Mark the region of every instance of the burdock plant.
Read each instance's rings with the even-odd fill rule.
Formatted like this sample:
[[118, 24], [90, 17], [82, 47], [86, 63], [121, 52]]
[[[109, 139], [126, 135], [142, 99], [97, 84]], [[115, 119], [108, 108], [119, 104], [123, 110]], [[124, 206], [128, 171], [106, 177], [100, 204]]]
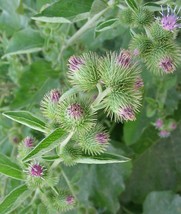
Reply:
[[[52, 204], [46, 208], [59, 211], [63, 211], [71, 209], [78, 203], [74, 192], [70, 193], [71, 190], [57, 190], [57, 170], [60, 169], [62, 163], [67, 166], [72, 166], [78, 163], [97, 163], [101, 164], [106, 163], [117, 163], [130, 160], [124, 157], [108, 153], [110, 142], [109, 130], [100, 122], [98, 122], [98, 115], [100, 110], [104, 111], [106, 115], [117, 122], [132, 121], [136, 119], [136, 113], [140, 110], [142, 95], [142, 89], [144, 85], [141, 75], [141, 70], [132, 53], [128, 50], [123, 49], [119, 53], [111, 52], [101, 56], [91, 52], [78, 56], [72, 56], [68, 61], [68, 78], [73, 87], [64, 93], [59, 89], [53, 89], [46, 93], [40, 104], [40, 109], [45, 120], [45, 122], [35, 117], [30, 113], [25, 111], [7, 112], [4, 115], [34, 129], [45, 133], [45, 138], [36, 145], [34, 138], [27, 136], [19, 146], [19, 150], [18, 159], [23, 171], [26, 183], [29, 189], [39, 195], [43, 203], [47, 206], [48, 201]], [[45, 186], [49, 193], [42, 196]], [[60, 174], [64, 175], [63, 169], [61, 169]], [[52, 164], [45, 161], [51, 159]], [[49, 151], [49, 156], [46, 155]]]

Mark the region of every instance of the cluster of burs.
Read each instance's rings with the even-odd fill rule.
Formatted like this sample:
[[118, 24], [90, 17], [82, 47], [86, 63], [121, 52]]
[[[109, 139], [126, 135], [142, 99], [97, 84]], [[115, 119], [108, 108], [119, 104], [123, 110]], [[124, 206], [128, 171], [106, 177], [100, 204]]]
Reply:
[[122, 50], [119, 54], [114, 53], [110, 53], [100, 58], [96, 53], [87, 53], [80, 56], [72, 56], [68, 61], [68, 77], [72, 85], [71, 89], [64, 93], [57, 89], [53, 89], [49, 93], [45, 95], [41, 103], [41, 110], [44, 116], [48, 119], [50, 126], [54, 127], [60, 127], [68, 133], [74, 133], [71, 139], [61, 150], [60, 155], [66, 165], [70, 165], [74, 164], [74, 160], [80, 156], [83, 153], [94, 156], [104, 152], [107, 148], [109, 144], [109, 135], [101, 123], [97, 119], [97, 112], [102, 110], [112, 119], [116, 121], [122, 121], [135, 120], [136, 116], [135, 115], [141, 104], [143, 82], [140, 76], [140, 70], [138, 65], [135, 61], [130, 52], [126, 50]]
[[155, 75], [173, 73], [180, 61], [181, 54], [181, 50], [178, 44], [177, 45], [175, 39], [178, 32], [178, 28], [180, 28], [180, 19], [179, 15], [180, 10], [177, 10], [177, 7], [173, 8], [169, 6], [165, 7], [161, 7], [161, 12], [154, 13], [148, 9], [150, 8], [143, 5], [143, 7], [133, 10], [126, 8], [122, 10], [120, 19], [122, 23], [130, 27], [133, 34], [133, 38], [130, 44], [130, 50], [141, 60], [146, 64], [148, 70], [152, 71]]

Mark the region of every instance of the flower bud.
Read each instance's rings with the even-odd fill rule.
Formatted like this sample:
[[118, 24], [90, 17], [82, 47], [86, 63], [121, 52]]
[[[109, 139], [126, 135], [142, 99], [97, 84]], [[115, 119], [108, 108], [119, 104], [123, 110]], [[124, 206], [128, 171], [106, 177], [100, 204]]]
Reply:
[[154, 124], [156, 129], [161, 129], [163, 126], [163, 120], [159, 118], [159, 119], [156, 120], [155, 124]]
[[30, 175], [34, 177], [42, 177], [43, 175], [43, 170], [44, 172], [43, 167], [44, 166], [39, 165], [41, 164], [36, 163], [31, 165], [30, 164], [29, 171]]
[[174, 69], [175, 71], [175, 65], [174, 67], [173, 61], [170, 57], [166, 57], [162, 59], [159, 63], [159, 67], [166, 73], [173, 73]]
[[72, 85], [77, 87], [79, 90], [84, 91], [90, 91], [96, 88], [96, 84], [97, 84], [100, 78], [98, 68], [98, 63], [99, 57], [94, 53], [90, 53], [92, 52], [84, 54], [83, 55], [79, 57], [74, 57], [76, 56], [71, 57], [68, 62], [70, 63], [68, 65], [69, 69], [68, 76]]
[[123, 66], [124, 67], [129, 67], [131, 60], [131, 53], [127, 50], [122, 50], [118, 57], [117, 61], [119, 65]]
[[[179, 23], [181, 19], [179, 16], [176, 15], [179, 13], [176, 13], [176, 8], [177, 8], [176, 6], [174, 10], [169, 6], [168, 5], [166, 9], [167, 11], [165, 14], [163, 7], [161, 7], [162, 11], [162, 12], [159, 13], [162, 15], [161, 21], [160, 19], [161, 25], [163, 28], [164, 29], [168, 31], [172, 31], [176, 29], [181, 27], [180, 23]], [[180, 12], [180, 9], [179, 10]]]
[[81, 151], [80, 146], [79, 148], [76, 144], [75, 146], [74, 143], [70, 142], [65, 146], [64, 146], [60, 155], [60, 156], [63, 160], [64, 164], [68, 166], [72, 166], [76, 164], [75, 159], [76, 161], [79, 157], [80, 159]]
[[44, 116], [48, 119], [54, 121], [56, 120], [56, 111], [60, 97], [61, 97], [61, 94], [59, 90], [58, 89], [54, 89], [52, 90], [46, 94], [41, 102], [41, 110]]
[[71, 56], [68, 61], [68, 67], [71, 72], [75, 72], [79, 70], [82, 64], [83, 66], [85, 64], [83, 59], [79, 57], [73, 56]]
[[138, 90], [144, 86], [144, 83], [141, 77], [137, 77], [136, 82], [135, 80], [134, 86], [135, 90]]
[[81, 148], [84, 152], [89, 154], [92, 155], [97, 155], [104, 152], [107, 148], [109, 144], [109, 134], [105, 131], [103, 126], [99, 124], [98, 124], [89, 131], [82, 135], [80, 135], [78, 141]]
[[170, 132], [166, 130], [162, 130], [159, 132], [159, 136], [162, 138], [166, 138], [170, 136]]
[[67, 131], [75, 130], [79, 132], [83, 132], [91, 128], [94, 123], [94, 113], [90, 108], [90, 103], [87, 99], [86, 102], [84, 99], [73, 96], [71, 97], [70, 97], [61, 101], [61, 103], [59, 103], [56, 115], [57, 115], [57, 120], [62, 127], [63, 128]]
[[153, 13], [145, 7], [142, 7], [137, 10], [135, 12], [133, 16], [134, 21], [135, 25], [139, 27], [139, 26], [144, 27], [142, 26], [147, 26], [151, 24], [153, 20]]
[[31, 148], [32, 146], [33, 148], [34, 139], [31, 137], [27, 137], [23, 140], [25, 147]]
[[135, 116], [135, 114], [133, 108], [130, 106], [126, 106], [128, 107], [120, 108], [119, 113], [120, 116], [122, 120], [128, 121], [128, 120], [132, 121], [136, 119]]

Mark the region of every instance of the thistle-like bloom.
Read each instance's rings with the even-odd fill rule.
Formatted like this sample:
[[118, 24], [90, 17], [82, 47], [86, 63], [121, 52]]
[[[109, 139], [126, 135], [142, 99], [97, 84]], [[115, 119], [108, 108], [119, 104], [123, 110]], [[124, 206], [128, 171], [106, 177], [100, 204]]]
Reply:
[[83, 59], [79, 58], [81, 57], [71, 56], [68, 61], [68, 66], [70, 71], [74, 72], [78, 70], [79, 70], [80, 66], [84, 64], [84, 63]]
[[177, 123], [176, 122], [172, 122], [170, 125], [170, 129], [173, 130], [175, 130], [177, 127]]
[[120, 54], [119, 55], [117, 60], [118, 64], [124, 67], [128, 67], [130, 64], [131, 59], [131, 55], [130, 51], [126, 50], [122, 50]]
[[132, 107], [130, 106], [126, 106], [128, 107], [124, 107], [119, 110], [119, 114], [122, 119], [126, 121], [130, 120], [131, 121], [135, 120], [136, 118], [135, 119], [135, 114]]
[[38, 177], [42, 177], [43, 175], [43, 170], [44, 172], [43, 167], [44, 166], [40, 166], [42, 165], [36, 163], [36, 164], [31, 165], [29, 169], [29, 172], [31, 176]]
[[108, 134], [104, 132], [99, 132], [101, 133], [97, 133], [95, 137], [96, 141], [101, 144], [105, 144], [108, 143], [109, 139], [109, 138]]
[[100, 124], [98, 124], [89, 131], [83, 134], [79, 135], [79, 144], [81, 148], [84, 152], [89, 154], [92, 155], [97, 155], [103, 153], [107, 148], [109, 144], [109, 134], [105, 131], [104, 127]]
[[134, 86], [134, 90], [135, 89], [137, 90], [143, 87], [144, 85], [144, 83], [141, 77], [138, 77], [135, 82]]
[[173, 63], [173, 60], [171, 58], [167, 57], [166, 57], [160, 61], [159, 66], [165, 73], [173, 73], [171, 72], [175, 71], [175, 67]]
[[59, 100], [61, 96], [60, 91], [56, 89], [54, 89], [50, 91], [50, 100], [54, 103], [58, 103]]
[[46, 94], [45, 95], [41, 102], [41, 110], [43, 114], [46, 118], [54, 121], [56, 118], [55, 112], [61, 96], [61, 94], [59, 90], [60, 89], [53, 89]]
[[66, 200], [67, 204], [73, 204], [75, 200], [74, 197], [75, 196], [70, 195], [68, 196], [67, 196]]
[[166, 130], [162, 130], [159, 132], [159, 136], [162, 138], [166, 138], [170, 136], [170, 132]]
[[80, 104], [76, 103], [73, 103], [75, 104], [71, 104], [67, 109], [67, 112], [70, 117], [76, 120], [76, 119], [80, 119], [83, 115], [84, 112], [83, 109]]
[[163, 124], [163, 120], [159, 118], [159, 119], [156, 120], [155, 124], [154, 124], [157, 129], [158, 129], [162, 128]]
[[163, 28], [164, 29], [168, 31], [172, 31], [176, 29], [181, 27], [181, 25], [178, 23], [181, 19], [178, 15], [180, 11], [180, 9], [176, 12], [177, 7], [175, 7], [173, 11], [170, 6], [167, 6], [167, 12], [165, 15], [163, 8], [164, 7], [161, 7], [162, 11], [162, 12], [159, 13], [162, 15], [161, 22], [161, 24]]
[[140, 53], [140, 52], [136, 47], [136, 50], [135, 48], [133, 52], [134, 56], [138, 56]]
[[23, 140], [25, 147], [31, 148], [32, 146], [33, 148], [34, 139], [33, 138], [28, 136], [29, 137], [27, 137]]

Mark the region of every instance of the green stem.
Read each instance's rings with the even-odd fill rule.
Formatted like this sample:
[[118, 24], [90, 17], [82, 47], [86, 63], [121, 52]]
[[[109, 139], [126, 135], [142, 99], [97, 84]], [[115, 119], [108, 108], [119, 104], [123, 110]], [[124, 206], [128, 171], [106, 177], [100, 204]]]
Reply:
[[[93, 103], [92, 102], [91, 108], [95, 110], [96, 108], [97, 110], [97, 108], [101, 103], [102, 100], [111, 92], [111, 88], [106, 88], [105, 90], [101, 92], [99, 90], [99, 93], [97, 97]], [[98, 109], [100, 109], [99, 107]]]
[[60, 153], [62, 149], [68, 142], [69, 142], [72, 137], [74, 133], [74, 131], [70, 132], [68, 136], [67, 136], [63, 142], [61, 142], [60, 147]]
[[60, 51], [60, 53], [58, 57], [58, 60], [60, 60], [62, 55], [63, 51], [71, 45], [78, 39], [79, 39], [82, 34], [87, 31], [87, 30], [95, 25], [97, 20], [110, 8], [105, 8], [105, 9], [96, 14], [83, 25], [75, 34], [71, 37], [67, 41], [62, 47]]
[[77, 201], [77, 198], [72, 186], [71, 183], [63, 170], [62, 168], [61, 170], [62, 174], [69, 188], [72, 193], [72, 194]]

